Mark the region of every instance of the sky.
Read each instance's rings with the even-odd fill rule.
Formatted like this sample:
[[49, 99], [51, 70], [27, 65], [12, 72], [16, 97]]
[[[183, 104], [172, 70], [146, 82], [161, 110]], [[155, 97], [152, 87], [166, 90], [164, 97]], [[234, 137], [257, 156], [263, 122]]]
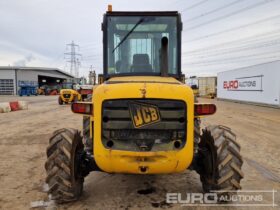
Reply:
[[81, 60], [80, 75], [87, 76], [91, 65], [98, 73], [102, 73], [102, 38], [101, 23], [108, 4], [112, 4], [114, 11], [179, 11], [182, 16], [183, 25], [182, 40], [182, 71], [188, 76], [206, 76], [215, 75], [219, 72], [280, 59], [280, 0], [143, 0], [139, 1], [127, 0], [78, 0], [0, 0], [0, 66], [25, 66], [56, 67], [68, 72], [70, 66], [64, 53], [70, 50], [66, 45], [73, 41], [79, 46], [78, 53], [82, 54]]

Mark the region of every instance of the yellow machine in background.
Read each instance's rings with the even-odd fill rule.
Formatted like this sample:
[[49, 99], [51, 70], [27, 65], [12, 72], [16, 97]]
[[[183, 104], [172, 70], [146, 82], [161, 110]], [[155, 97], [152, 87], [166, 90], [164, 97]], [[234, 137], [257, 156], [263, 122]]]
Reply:
[[59, 105], [61, 105], [65, 103], [70, 103], [76, 101], [81, 101], [82, 97], [81, 98], [81, 94], [77, 93], [79, 92], [73, 89], [61, 89], [60, 92], [60, 96], [59, 94], [58, 101]]
[[61, 106], [64, 103], [70, 103], [78, 101], [82, 101], [86, 99], [90, 95], [92, 94], [93, 86], [94, 85], [71, 85], [72, 89], [66, 88], [68, 89], [62, 89], [60, 90], [60, 94], [58, 98], [58, 102]]
[[108, 11], [104, 16], [102, 25], [103, 35], [104, 66], [103, 75], [99, 80], [101, 84], [94, 89], [91, 100], [86, 102], [74, 102], [71, 106], [73, 112], [84, 115], [83, 122], [83, 138], [77, 129], [61, 129], [54, 132], [47, 150], [47, 160], [45, 166], [47, 173], [46, 182], [50, 185], [49, 194], [60, 203], [78, 199], [82, 192], [84, 179], [91, 171], [100, 171], [108, 173], [141, 174], [161, 174], [181, 172], [189, 168], [199, 173], [205, 193], [215, 190], [227, 195], [241, 188], [240, 184], [243, 174], [241, 170], [242, 162], [239, 145], [236, 141], [235, 136], [229, 128], [222, 126], [209, 126], [200, 131], [200, 117], [216, 113], [216, 106], [212, 104], [204, 104], [196, 103], [193, 90], [183, 82], [184, 76], [181, 71], [181, 40], [182, 26], [181, 17], [178, 12], [112, 12], [111, 6]]

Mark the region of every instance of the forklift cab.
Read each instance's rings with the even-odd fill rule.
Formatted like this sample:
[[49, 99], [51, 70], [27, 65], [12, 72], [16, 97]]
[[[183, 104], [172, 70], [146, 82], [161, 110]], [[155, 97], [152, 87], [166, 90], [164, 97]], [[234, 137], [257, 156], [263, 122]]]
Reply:
[[[162, 74], [163, 65], [166, 65], [165, 70], [165, 76], [170, 76], [180, 78], [181, 72], [181, 38], [182, 24], [180, 14], [177, 12], [112, 12], [108, 11], [104, 16], [103, 24], [102, 24], [104, 48], [104, 79], [106, 80], [112, 77], [123, 76], [161, 76]], [[166, 56], [162, 53], [164, 43], [166, 46]], [[165, 64], [162, 64], [161, 58], [165, 58]]]

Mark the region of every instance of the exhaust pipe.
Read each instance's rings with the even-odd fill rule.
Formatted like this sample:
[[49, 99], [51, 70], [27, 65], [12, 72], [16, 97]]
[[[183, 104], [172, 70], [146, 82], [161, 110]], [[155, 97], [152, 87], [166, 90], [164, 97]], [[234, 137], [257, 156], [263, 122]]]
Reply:
[[160, 66], [161, 76], [166, 77], [168, 76], [168, 39], [167, 37], [163, 37], [161, 40], [161, 44], [160, 57], [160, 64], [161, 64]]

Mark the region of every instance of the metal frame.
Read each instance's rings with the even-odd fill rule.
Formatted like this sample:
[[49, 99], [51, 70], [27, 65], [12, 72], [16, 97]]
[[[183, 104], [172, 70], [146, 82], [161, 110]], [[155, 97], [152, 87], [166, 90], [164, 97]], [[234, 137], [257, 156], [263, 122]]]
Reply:
[[[136, 11], [128, 12], [120, 11], [117, 11], [113, 12], [108, 12], [104, 14], [103, 19], [102, 27], [103, 35], [103, 70], [104, 80], [108, 80], [111, 77], [115, 77], [130, 76], [132, 75], [128, 73], [113, 75], [108, 75], [108, 71], [107, 48], [107, 38], [108, 40], [107, 33], [107, 21], [108, 17], [113, 16], [173, 16], [177, 17], [177, 39], [178, 43], [177, 50], [178, 48], [177, 63], [177, 70], [178, 70], [177, 74], [168, 74], [168, 76], [175, 77], [176, 79], [180, 79], [182, 75], [181, 66], [181, 35], [183, 27], [183, 25], [181, 21], [181, 14], [176, 11], [168, 11], [154, 12], [146, 11], [142, 12]], [[149, 73], [151, 74], [143, 73], [134, 73], [135, 76], [159, 76], [162, 74], [160, 73]]]

